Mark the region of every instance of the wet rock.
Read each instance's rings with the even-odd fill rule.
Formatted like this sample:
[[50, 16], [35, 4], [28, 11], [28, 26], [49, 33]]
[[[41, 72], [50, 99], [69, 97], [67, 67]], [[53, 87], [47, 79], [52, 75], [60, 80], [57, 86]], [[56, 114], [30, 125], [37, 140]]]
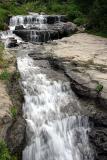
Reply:
[[94, 124], [93, 125], [92, 129], [89, 135], [89, 139], [92, 145], [93, 145], [96, 152], [96, 155], [95, 160], [106, 160], [107, 158], [107, 114], [102, 116], [101, 115], [99, 116], [94, 116], [90, 117], [90, 121]]
[[20, 157], [23, 149], [25, 145], [25, 126], [26, 128], [25, 124], [26, 124], [24, 119], [20, 117], [18, 117], [9, 128], [7, 132], [7, 136], [6, 138], [7, 144], [11, 152], [12, 153], [14, 154], [18, 154], [18, 157]]
[[13, 32], [15, 33], [15, 34], [21, 37], [24, 41], [39, 42], [47, 42], [49, 40], [58, 39], [58, 31], [48, 30], [50, 31], [46, 30], [18, 30]]
[[15, 38], [11, 37], [7, 39], [6, 42], [6, 47], [10, 48], [18, 46], [17, 40]]
[[67, 22], [67, 17], [63, 15], [58, 15], [60, 16], [54, 15], [49, 15], [51, 16], [47, 16], [47, 23], [49, 24], [53, 24], [57, 22]]
[[70, 22], [66, 22], [68, 23], [57, 23], [54, 25], [50, 25], [46, 26], [49, 27], [45, 30], [43, 30], [45, 29], [41, 30], [38, 28], [37, 30], [37, 27], [31, 27], [31, 29], [18, 29], [13, 32], [14, 33], [18, 36], [20, 37], [25, 41], [41, 42], [46, 42], [50, 40], [59, 39], [65, 36], [69, 36], [68, 35], [75, 32], [77, 28], [76, 29], [76, 25]]
[[25, 41], [40, 42], [45, 42], [56, 39], [59, 39], [65, 36], [67, 36], [77, 31], [77, 26], [71, 22], [68, 22], [67, 17], [63, 15], [45, 15], [43, 14], [41, 15], [33, 13], [32, 15], [24, 16], [21, 17], [19, 16], [11, 18], [10, 22], [10, 26], [13, 27], [15, 27], [15, 31], [14, 29], [13, 33], [20, 37]]
[[17, 26], [16, 25], [15, 30], [23, 30], [24, 29], [23, 25], [19, 25], [21, 26]]

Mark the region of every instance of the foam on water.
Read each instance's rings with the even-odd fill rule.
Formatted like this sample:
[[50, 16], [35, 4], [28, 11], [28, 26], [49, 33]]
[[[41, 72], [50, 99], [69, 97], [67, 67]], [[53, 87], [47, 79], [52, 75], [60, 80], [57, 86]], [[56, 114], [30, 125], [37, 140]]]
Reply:
[[25, 57], [19, 57], [17, 61], [22, 80], [22, 86], [24, 91], [25, 97], [25, 102], [23, 106], [23, 113], [27, 123], [27, 139], [28, 143], [23, 153], [23, 160], [93, 160], [93, 155], [89, 145], [87, 133], [89, 130], [88, 119], [87, 117], [78, 115], [68, 116], [69, 115], [62, 110], [67, 106], [71, 107], [73, 113], [75, 107], [78, 113], [79, 109], [80, 111], [80, 106], [68, 83], [60, 81], [56, 81], [48, 80], [47, 76], [41, 72], [41, 68], [35, 66], [35, 62], [28, 56]]

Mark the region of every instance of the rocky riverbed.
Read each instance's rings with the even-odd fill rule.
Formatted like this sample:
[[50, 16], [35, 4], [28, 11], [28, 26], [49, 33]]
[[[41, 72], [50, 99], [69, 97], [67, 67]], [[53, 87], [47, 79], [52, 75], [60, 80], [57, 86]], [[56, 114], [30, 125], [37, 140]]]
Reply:
[[[89, 134], [89, 139], [92, 147], [95, 152], [95, 160], [107, 160], [107, 39], [91, 35], [84, 33], [79, 33], [71, 36], [43, 44], [36, 45], [29, 43], [21, 43], [18, 47], [9, 50], [9, 52], [18, 56], [27, 54], [36, 61], [36, 63], [49, 73], [50, 78], [55, 79], [61, 79], [63, 74], [70, 83], [72, 89], [76, 94], [81, 105], [82, 106], [83, 114], [89, 117], [91, 127], [91, 131]], [[21, 153], [25, 140], [25, 122], [22, 117], [22, 110], [21, 108], [23, 100], [23, 96], [22, 93], [15, 97], [12, 95], [17, 95], [17, 91], [20, 90], [17, 79], [12, 76], [10, 85], [8, 85], [8, 90], [6, 90], [6, 84], [4, 85], [1, 81], [0, 83], [2, 90], [0, 97], [1, 98], [0, 109], [1, 118], [4, 123], [2, 123], [2, 129], [0, 133], [2, 137], [6, 137], [7, 143], [12, 152], [16, 153], [19, 148]], [[11, 117], [9, 114], [10, 109], [9, 108], [14, 105], [17, 105], [19, 109], [19, 116], [12, 122]], [[6, 107], [3, 108], [4, 104], [3, 97], [6, 99], [5, 104]], [[58, 77], [53, 76], [54, 71]], [[50, 66], [53, 70], [51, 74], [51, 69], [49, 69]]]
[[30, 56], [35, 60], [41, 60], [47, 59], [50, 63], [52, 68], [54, 68], [58, 72], [62, 71], [64, 73], [71, 83], [71, 87], [73, 90], [77, 95], [83, 108], [84, 108], [84, 114], [88, 116], [89, 116], [90, 122], [91, 124], [92, 122], [92, 129], [90, 133], [90, 141], [93, 146], [93, 147], [96, 152], [95, 160], [106, 160], [107, 158], [107, 132], [106, 134], [107, 128], [107, 74], [107, 39], [91, 35], [84, 33], [79, 33], [81, 34], [76, 34], [70, 37], [64, 38], [63, 39], [54, 41], [51, 43], [36, 47], [35, 50], [31, 49], [30, 53], [29, 51], [29, 56]]

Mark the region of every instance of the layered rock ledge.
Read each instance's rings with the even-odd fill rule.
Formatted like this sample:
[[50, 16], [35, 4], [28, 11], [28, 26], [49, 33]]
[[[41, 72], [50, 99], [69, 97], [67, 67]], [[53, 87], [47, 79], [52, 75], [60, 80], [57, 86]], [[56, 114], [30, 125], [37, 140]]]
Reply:
[[[97, 102], [107, 109], [107, 40], [106, 38], [102, 38], [84, 33], [74, 34], [73, 36], [54, 41], [53, 44], [44, 45], [47, 52], [52, 54], [54, 61], [55, 64], [56, 62], [57, 67], [62, 68], [67, 76], [69, 77], [71, 81], [71, 85], [74, 91], [80, 96], [86, 97], [94, 99], [97, 99]], [[102, 88], [99, 87], [103, 86], [102, 87]]]

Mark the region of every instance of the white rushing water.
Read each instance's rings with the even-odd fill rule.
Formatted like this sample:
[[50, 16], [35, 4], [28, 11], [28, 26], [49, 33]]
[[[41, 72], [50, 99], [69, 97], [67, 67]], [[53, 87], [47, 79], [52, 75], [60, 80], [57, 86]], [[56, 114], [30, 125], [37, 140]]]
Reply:
[[30, 38], [31, 42], [34, 41], [34, 42], [38, 42], [39, 38], [37, 34], [36, 35], [36, 30], [47, 30], [47, 20], [45, 15], [39, 14], [32, 14], [34, 15], [21, 16], [23, 15], [13, 16], [11, 19], [10, 17], [9, 30], [1, 32], [0, 35], [1, 35], [0, 37], [4, 43], [6, 48], [7, 48], [9, 43], [10, 43], [11, 39], [12, 38], [16, 39], [18, 44], [20, 44], [20, 43], [24, 41], [19, 37], [14, 34], [14, 31], [17, 26], [23, 26], [23, 28], [28, 29], [30, 29], [34, 27], [36, 29], [33, 31], [31, 30]]
[[13, 16], [10, 20], [10, 28], [11, 30], [15, 30], [15, 27], [18, 26], [23, 26], [23, 27], [28, 29], [32, 27], [37, 27], [39, 29], [47, 29], [47, 20], [46, 15], [39, 14], [41, 15], [37, 14], [32, 14], [34, 15], [30, 15], [22, 16], [23, 15]]
[[24, 95], [25, 101], [23, 108], [24, 118], [26, 119], [27, 125], [27, 145], [23, 153], [23, 160], [93, 160], [92, 152], [89, 146], [88, 138], [87, 133], [89, 131], [88, 118], [83, 116], [78, 115], [68, 116], [69, 115], [65, 110], [67, 106], [71, 107], [72, 112], [76, 106], [77, 113], [79, 109], [80, 111], [80, 107], [76, 98], [70, 88], [69, 83], [60, 81], [56, 81], [48, 80], [47, 75], [43, 74], [41, 68], [35, 66], [35, 62], [29, 57], [28, 56], [24, 57], [19, 57], [17, 61], [19, 70], [22, 78], [22, 86], [24, 91], [25, 97]]

